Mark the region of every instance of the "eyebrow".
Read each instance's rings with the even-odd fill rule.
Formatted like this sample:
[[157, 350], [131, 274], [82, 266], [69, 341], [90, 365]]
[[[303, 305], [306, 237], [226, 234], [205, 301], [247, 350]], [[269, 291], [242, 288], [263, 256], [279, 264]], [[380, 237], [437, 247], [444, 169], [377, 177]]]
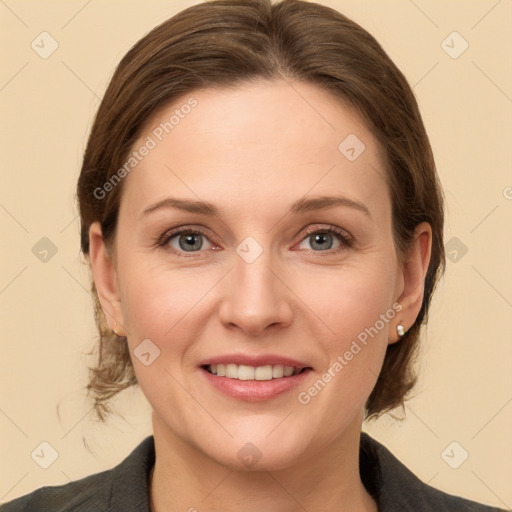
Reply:
[[[292, 204], [289, 209], [291, 213], [296, 215], [321, 210], [342, 206], [354, 209], [363, 213], [371, 219], [371, 215], [367, 206], [360, 202], [341, 195], [329, 196], [325, 196], [306, 197], [299, 199]], [[155, 211], [165, 208], [172, 208], [200, 215], [221, 217], [221, 213], [220, 209], [210, 202], [187, 199], [183, 199], [172, 197], [168, 197], [144, 209], [140, 217], [140, 221], [144, 217]]]
[[344, 196], [337, 195], [335, 196], [321, 196], [306, 198], [302, 198], [294, 203], [290, 208], [290, 212], [294, 214], [298, 214], [341, 206], [355, 209], [363, 213], [371, 219], [371, 216], [368, 208], [362, 203]]

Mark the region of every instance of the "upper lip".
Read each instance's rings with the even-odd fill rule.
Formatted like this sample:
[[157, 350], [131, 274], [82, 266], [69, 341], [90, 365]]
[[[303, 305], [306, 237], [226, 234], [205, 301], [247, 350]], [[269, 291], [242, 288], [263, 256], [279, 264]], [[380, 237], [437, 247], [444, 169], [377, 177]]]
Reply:
[[277, 365], [292, 366], [299, 369], [307, 368], [311, 368], [311, 366], [304, 362], [289, 357], [272, 354], [261, 354], [257, 355], [239, 354], [226, 354], [207, 358], [199, 363], [200, 366], [204, 366], [212, 364], [233, 364], [257, 367], [269, 365]]

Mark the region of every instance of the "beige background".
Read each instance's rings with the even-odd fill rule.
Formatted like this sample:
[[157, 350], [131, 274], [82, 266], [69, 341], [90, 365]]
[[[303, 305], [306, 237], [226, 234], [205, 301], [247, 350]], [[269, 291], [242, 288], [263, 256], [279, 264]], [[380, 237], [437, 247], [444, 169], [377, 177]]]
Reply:
[[[0, 501], [7, 501], [44, 485], [61, 484], [111, 467], [121, 461], [151, 431], [149, 407], [138, 390], [126, 392], [117, 402], [127, 421], [115, 417], [105, 426], [93, 421], [85, 394], [87, 356], [95, 333], [86, 269], [79, 255], [79, 230], [74, 191], [86, 138], [96, 108], [116, 64], [133, 43], [147, 31], [193, 1], [30, 1], [0, 0], [2, 64], [0, 73], [1, 159], [0, 219], [1, 223], [0, 300], [2, 319], [0, 422]], [[385, 444], [423, 480], [443, 490], [505, 508], [512, 508], [512, 314], [512, 175], [511, 171], [512, 107], [511, 33], [512, 3], [508, 0], [452, 1], [400, 0], [356, 1], [332, 0], [321, 2], [341, 10], [374, 34], [414, 86], [431, 139], [447, 201], [446, 242], [452, 239], [446, 275], [433, 305], [429, 329], [424, 336], [420, 383], [405, 409], [406, 420], [399, 424], [388, 415], [364, 428]], [[44, 60], [30, 46], [42, 31], [48, 31], [60, 46], [51, 56]], [[47, 469], [42, 469], [30, 455], [45, 440], [58, 452], [58, 459]], [[470, 46], [456, 59], [447, 54], [440, 43], [456, 30]], [[43, 263], [31, 251], [42, 236], [50, 239], [59, 251]], [[447, 40], [453, 54], [462, 48], [463, 40], [453, 36]], [[464, 449], [470, 457], [456, 470], [446, 463], [459, 461]], [[442, 453], [454, 441], [460, 444], [452, 451], [443, 460]], [[462, 256], [461, 244], [468, 248]]]

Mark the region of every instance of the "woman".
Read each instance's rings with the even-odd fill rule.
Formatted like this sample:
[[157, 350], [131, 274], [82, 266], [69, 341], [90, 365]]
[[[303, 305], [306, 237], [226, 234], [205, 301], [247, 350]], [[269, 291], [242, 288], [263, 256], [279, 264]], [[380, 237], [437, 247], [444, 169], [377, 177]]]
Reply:
[[109, 399], [121, 390], [138, 383], [153, 407], [153, 432], [116, 468], [60, 487], [44, 488], [4, 505], [2, 510], [117, 511], [290, 511], [499, 510], [440, 492], [416, 479], [387, 449], [361, 431], [362, 420], [378, 416], [402, 403], [416, 380], [411, 365], [433, 292], [444, 266], [442, 197], [431, 150], [414, 96], [405, 79], [371, 35], [339, 13], [317, 4], [288, 0], [273, 5], [267, 0], [222, 0], [193, 6], [157, 27], [136, 44], [121, 61], [104, 96], [91, 131], [78, 184], [82, 249], [90, 263], [100, 339], [99, 360], [88, 384], [100, 419], [109, 414]]

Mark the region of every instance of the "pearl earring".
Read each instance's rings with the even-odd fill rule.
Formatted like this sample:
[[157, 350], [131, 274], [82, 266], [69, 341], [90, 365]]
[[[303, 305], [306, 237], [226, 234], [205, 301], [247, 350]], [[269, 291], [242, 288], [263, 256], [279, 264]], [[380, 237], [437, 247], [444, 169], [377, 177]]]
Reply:
[[117, 321], [115, 321], [114, 324], [114, 328], [112, 329], [114, 333], [118, 336], [119, 336], [119, 335], [116, 330], [117, 325]]
[[396, 328], [397, 330], [398, 335], [401, 337], [405, 334], [405, 328], [402, 324], [398, 324]]

